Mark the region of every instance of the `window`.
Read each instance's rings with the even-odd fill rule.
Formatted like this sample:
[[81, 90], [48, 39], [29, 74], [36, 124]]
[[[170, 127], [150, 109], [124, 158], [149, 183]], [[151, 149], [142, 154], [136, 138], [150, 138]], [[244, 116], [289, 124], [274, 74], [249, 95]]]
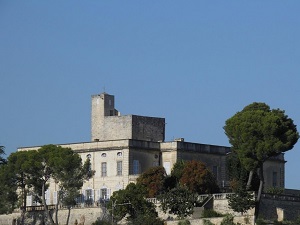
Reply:
[[122, 152], [118, 152], [117, 155], [118, 157], [122, 157]]
[[101, 175], [102, 177], [106, 177], [107, 175], [107, 163], [106, 162], [102, 162], [101, 165]]
[[87, 159], [91, 159], [91, 154], [89, 154], [85, 157], [87, 157]]
[[93, 204], [94, 200], [94, 190], [92, 189], [87, 189], [85, 192], [85, 203], [88, 204]]
[[140, 173], [140, 171], [139, 160], [133, 160], [133, 174], [135, 175]]
[[106, 188], [102, 188], [101, 190], [100, 188], [100, 198], [103, 199], [107, 199], [108, 198], [107, 193], [107, 189]]
[[217, 179], [218, 177], [218, 166], [213, 166], [213, 168], [212, 172], [215, 178]]
[[273, 187], [276, 187], [277, 185], [277, 172], [273, 172]]
[[102, 153], [101, 156], [102, 157], [106, 157], [106, 153]]
[[122, 175], [122, 161], [117, 161], [117, 175], [120, 176]]

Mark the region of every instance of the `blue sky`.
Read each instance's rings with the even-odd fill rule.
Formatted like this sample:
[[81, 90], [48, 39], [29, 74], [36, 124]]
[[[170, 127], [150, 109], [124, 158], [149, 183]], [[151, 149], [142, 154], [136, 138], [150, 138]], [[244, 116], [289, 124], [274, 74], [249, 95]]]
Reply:
[[[272, 108], [284, 109], [296, 124], [300, 125], [299, 105], [300, 63], [300, 1], [259, 0], [255, 1], [79, 1], [72, 0], [60, 1], [18, 1], [0, 1], [0, 95], [1, 115], [0, 144], [5, 146], [7, 154], [16, 151], [17, 147], [90, 141], [90, 95], [105, 92], [115, 95], [116, 107], [122, 114], [131, 114], [162, 117], [166, 117], [166, 141], [181, 137], [190, 142], [230, 146], [223, 129], [226, 120], [251, 102], [265, 102]], [[300, 150], [299, 142], [292, 150], [286, 153], [286, 187], [300, 189], [300, 181], [298, 177]]]

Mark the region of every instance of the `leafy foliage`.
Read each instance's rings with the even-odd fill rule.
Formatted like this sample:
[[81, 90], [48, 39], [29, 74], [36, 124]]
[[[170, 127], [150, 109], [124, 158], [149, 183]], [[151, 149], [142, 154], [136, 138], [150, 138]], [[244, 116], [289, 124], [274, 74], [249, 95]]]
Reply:
[[254, 207], [255, 207], [255, 198], [253, 194], [254, 193], [249, 192], [244, 188], [246, 187], [239, 187], [234, 194], [228, 197], [229, 203], [228, 203], [231, 208], [236, 212], [243, 213], [247, 212], [248, 210]]
[[147, 191], [143, 185], [137, 184], [129, 183], [125, 189], [114, 192], [109, 201], [108, 206], [114, 219], [118, 221], [121, 220], [128, 214], [127, 220], [130, 222], [137, 220], [142, 216], [145, 215], [156, 218], [157, 214], [154, 204], [150, 202], [148, 202], [144, 196], [146, 195]]
[[180, 179], [180, 184], [186, 186], [191, 192], [200, 194], [209, 193], [214, 193], [219, 191], [219, 188], [214, 177], [210, 171], [205, 165], [204, 163], [197, 161], [193, 160], [191, 161], [187, 161], [184, 166], [182, 173], [182, 177]]
[[[263, 172], [263, 163], [271, 157], [279, 155], [279, 154], [292, 149], [299, 139], [299, 134], [292, 119], [288, 118], [284, 111], [279, 109], [271, 109], [267, 104], [255, 102], [245, 107], [241, 112], [238, 112], [226, 121], [224, 128], [226, 134], [232, 147], [232, 151], [236, 153], [240, 162], [242, 167], [249, 171], [249, 177], [246, 188], [249, 189], [254, 171], [257, 170], [260, 181], [257, 197], [257, 202], [259, 202], [263, 188], [264, 181]], [[258, 206], [254, 214], [258, 215]], [[246, 204], [243, 201], [242, 204]]]
[[265, 192], [265, 193], [277, 195], [283, 194], [284, 190], [284, 188], [275, 187], [272, 187], [268, 188]]
[[157, 217], [153, 217], [152, 215], [143, 214], [139, 214], [136, 218], [131, 219], [127, 224], [130, 225], [143, 225], [147, 224], [152, 225], [163, 225], [164, 223], [161, 219]]
[[[246, 186], [249, 172], [243, 167], [239, 159], [237, 153], [233, 152], [227, 156], [226, 159], [226, 167], [228, 176], [230, 181], [230, 185], [231, 189], [235, 192], [241, 186]], [[253, 178], [251, 182], [251, 186], [249, 190], [257, 191], [259, 187], [259, 179], [256, 173], [255, 173]]]
[[93, 221], [92, 225], [111, 225], [111, 222], [102, 220], [98, 220], [94, 222]]
[[224, 215], [217, 212], [212, 209], [204, 209], [201, 216], [203, 218], [219, 217], [225, 216]]
[[181, 160], [180, 160], [176, 162], [173, 167], [171, 172], [171, 176], [175, 178], [175, 179], [178, 184], [183, 174], [183, 170], [184, 170], [186, 163], [185, 165], [185, 161]]
[[178, 225], [190, 225], [191, 224], [189, 220], [182, 220], [178, 222]]
[[[16, 193], [17, 187], [16, 183], [14, 181], [14, 174], [11, 174], [6, 163], [6, 160], [0, 160], [0, 200], [1, 198], [0, 205], [0, 214], [2, 214], [11, 213], [16, 207], [16, 202], [17, 204], [18, 197]], [[3, 149], [2, 148], [0, 155], [5, 153]]]
[[156, 196], [163, 191], [164, 186], [164, 182], [166, 175], [166, 173], [164, 167], [160, 166], [156, 166], [149, 169], [140, 175], [137, 180], [137, 184], [141, 185], [145, 187], [147, 191], [147, 193], [146, 197], [151, 198], [155, 197]]
[[227, 214], [222, 221], [220, 225], [235, 225], [237, 224], [233, 222], [234, 218], [231, 214]]
[[0, 165], [5, 164], [6, 164], [7, 160], [6, 162], [6, 159], [2, 156], [5, 155], [5, 150], [4, 152], [5, 147], [4, 146], [0, 146]]
[[204, 218], [203, 223], [205, 225], [215, 225], [209, 220], [205, 220]]
[[[89, 164], [87, 161], [87, 166], [82, 166], [82, 161], [80, 156], [69, 148], [64, 148], [54, 145], [46, 145], [37, 150], [16, 152], [11, 154], [8, 158], [5, 167], [0, 166], [0, 181], [5, 178], [7, 187], [1, 188], [0, 194], [1, 196], [1, 191], [5, 191], [11, 202], [11, 206], [14, 207], [13, 202], [16, 195], [18, 193], [21, 204], [22, 214], [22, 225], [24, 222], [24, 217], [26, 206], [26, 198], [27, 194], [33, 194], [35, 198], [44, 205], [46, 214], [50, 223], [54, 225], [54, 221], [49, 212], [45, 197], [45, 193], [48, 187], [49, 180], [52, 179], [58, 184], [60, 190], [59, 193], [58, 200], [62, 200], [63, 203], [69, 206], [74, 204], [74, 200], [85, 179], [89, 179], [94, 173], [94, 171], [87, 171], [86, 168]], [[58, 225], [57, 216], [56, 218], [56, 222]], [[17, 189], [21, 190], [17, 193]], [[13, 190], [10, 192], [7, 190]]]
[[182, 219], [192, 214], [193, 212], [194, 205], [196, 201], [196, 195], [185, 187], [181, 186], [179, 186], [159, 196], [159, 198], [161, 202], [161, 207], [164, 212], [172, 213], [172, 214], [176, 215], [181, 219]]
[[271, 110], [269, 106], [264, 103], [256, 103], [256, 102], [247, 106], [240, 112], [238, 112], [232, 117], [227, 120], [224, 129], [229, 141], [232, 146], [232, 150], [236, 152], [243, 166], [249, 171], [258, 168], [260, 164], [270, 157], [292, 149], [299, 137], [296, 127], [291, 119], [286, 116], [284, 110], [276, 109]]

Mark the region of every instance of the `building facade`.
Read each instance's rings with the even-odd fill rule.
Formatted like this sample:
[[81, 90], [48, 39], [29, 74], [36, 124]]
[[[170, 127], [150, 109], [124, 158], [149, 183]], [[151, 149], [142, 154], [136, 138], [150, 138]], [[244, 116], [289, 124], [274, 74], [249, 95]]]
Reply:
[[[91, 159], [92, 169], [96, 171], [94, 177], [84, 183], [81, 193], [82, 195], [78, 202], [89, 202], [93, 203], [104, 200], [109, 198], [113, 192], [124, 188], [131, 182], [135, 182], [137, 177], [142, 173], [151, 167], [160, 165], [164, 167], [167, 174], [170, 174], [173, 166], [178, 160], [198, 160], [204, 162], [214, 175], [220, 187], [225, 187], [229, 184], [226, 174], [226, 158], [230, 152], [229, 147], [186, 142], [182, 138], [171, 141], [165, 141], [165, 119], [161, 118], [132, 115], [128, 115], [122, 116], [119, 111], [115, 109], [115, 103], [114, 96], [106, 93], [95, 95], [92, 96], [91, 119], [91, 141], [78, 143], [64, 144], [58, 144], [63, 147], [68, 147], [79, 154], [84, 162], [87, 158]], [[284, 171], [285, 165], [284, 154], [267, 161], [264, 166], [265, 181], [266, 179], [265, 187], [279, 187], [284, 188]], [[47, 204], [55, 204], [57, 200], [58, 187], [54, 182], [50, 182], [50, 186], [46, 193]], [[40, 147], [22, 147], [18, 151], [36, 150]], [[28, 196], [28, 205], [34, 204], [32, 196]]]

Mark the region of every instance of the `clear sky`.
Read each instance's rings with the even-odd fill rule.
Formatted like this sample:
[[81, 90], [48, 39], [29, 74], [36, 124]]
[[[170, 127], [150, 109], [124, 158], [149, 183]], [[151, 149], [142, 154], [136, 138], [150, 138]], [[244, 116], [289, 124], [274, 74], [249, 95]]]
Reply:
[[[226, 120], [252, 102], [265, 102], [272, 108], [280, 108], [300, 126], [299, 104], [300, 88], [300, 1], [264, 0], [244, 1], [240, 0], [232, 1], [99, 1], [54, 0], [48, 1], [0, 0], [0, 126], [0, 145], [5, 145], [7, 155], [17, 150], [17, 147], [90, 141], [90, 96], [104, 91], [115, 96], [116, 108], [123, 114], [131, 114], [162, 117], [166, 118], [166, 141], [181, 137], [190, 142], [230, 146], [223, 129]], [[292, 150], [286, 153], [286, 187], [300, 189], [299, 169], [300, 147], [299, 142]]]

